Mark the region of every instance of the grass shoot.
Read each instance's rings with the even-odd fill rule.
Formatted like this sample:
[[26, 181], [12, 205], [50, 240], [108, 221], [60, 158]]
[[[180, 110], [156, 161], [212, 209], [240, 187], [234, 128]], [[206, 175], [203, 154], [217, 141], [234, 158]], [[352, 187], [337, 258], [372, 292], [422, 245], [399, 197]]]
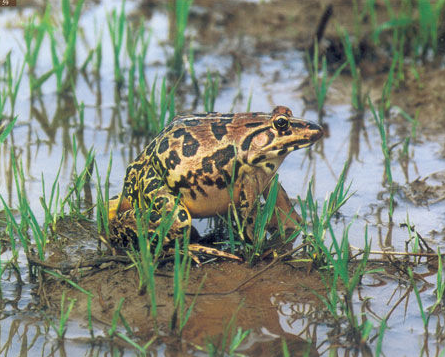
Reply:
[[314, 90], [317, 102], [317, 108], [319, 117], [321, 117], [323, 110], [324, 104], [326, 100], [328, 91], [334, 80], [340, 75], [342, 71], [346, 66], [347, 63], [345, 63], [339, 67], [329, 79], [328, 78], [326, 56], [323, 56], [322, 60], [321, 73], [321, 79], [319, 76], [319, 54], [318, 43], [316, 40], [314, 47], [314, 51], [312, 61], [308, 53], [307, 56], [307, 60], [311, 82]]

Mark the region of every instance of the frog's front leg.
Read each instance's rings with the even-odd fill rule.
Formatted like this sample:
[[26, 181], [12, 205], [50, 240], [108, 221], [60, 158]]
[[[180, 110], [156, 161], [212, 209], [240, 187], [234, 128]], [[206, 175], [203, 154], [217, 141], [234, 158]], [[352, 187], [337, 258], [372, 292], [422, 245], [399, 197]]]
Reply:
[[[294, 208], [286, 192], [279, 182], [277, 182], [278, 187], [276, 188], [278, 189], [275, 208], [275, 213], [272, 218], [269, 224], [269, 228], [275, 229], [279, 230], [279, 227], [283, 227], [285, 232], [287, 236], [293, 232], [296, 228], [297, 224], [301, 223], [301, 217], [297, 213]], [[270, 183], [266, 188], [263, 193], [264, 199], [267, 199], [270, 187]]]
[[[257, 213], [258, 203], [259, 187], [261, 187], [262, 178], [257, 176], [251, 176], [247, 175], [243, 178], [240, 193], [240, 201], [238, 209], [245, 223], [246, 234], [251, 241], [254, 236], [254, 230]], [[284, 231], [287, 235], [291, 234], [295, 229], [297, 224], [301, 222], [301, 218], [296, 212], [287, 194], [281, 184], [277, 182], [278, 188], [275, 209], [275, 213], [272, 217], [267, 229], [270, 231], [279, 230], [279, 227], [283, 227]], [[264, 199], [267, 199], [269, 192], [271, 183], [270, 182], [262, 192]]]
[[239, 203], [237, 209], [241, 217], [242, 222], [245, 226], [244, 232], [246, 235], [248, 240], [253, 241], [254, 239], [254, 230], [257, 213], [259, 194], [262, 192], [258, 192], [258, 183], [257, 179], [254, 175], [250, 175], [246, 174], [241, 181], [241, 185], [239, 193]]

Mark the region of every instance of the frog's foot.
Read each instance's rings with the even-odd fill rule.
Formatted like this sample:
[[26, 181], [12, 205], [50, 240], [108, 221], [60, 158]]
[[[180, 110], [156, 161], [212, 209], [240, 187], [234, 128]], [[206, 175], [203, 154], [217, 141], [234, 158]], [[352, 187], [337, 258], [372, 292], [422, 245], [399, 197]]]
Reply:
[[[231, 259], [239, 261], [243, 261], [241, 258], [235, 255], [209, 247], [197, 244], [188, 244], [188, 255], [197, 265], [201, 265], [201, 261], [195, 253], [205, 254], [224, 258]], [[165, 253], [168, 255], [172, 255], [176, 252], [174, 248], [171, 248]]]
[[239, 257], [233, 254], [218, 250], [214, 248], [208, 247], [202, 245], [196, 244], [189, 244], [188, 249], [192, 252], [201, 253], [225, 258], [230, 259], [241, 261], [243, 260]]

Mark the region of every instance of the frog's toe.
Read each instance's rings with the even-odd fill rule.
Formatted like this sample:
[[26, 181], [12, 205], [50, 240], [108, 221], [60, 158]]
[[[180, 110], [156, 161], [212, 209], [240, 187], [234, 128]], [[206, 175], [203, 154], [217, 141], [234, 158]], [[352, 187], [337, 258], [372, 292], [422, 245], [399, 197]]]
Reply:
[[235, 260], [241, 261], [243, 260], [239, 257], [233, 254], [218, 250], [214, 248], [208, 247], [202, 245], [196, 244], [189, 244], [188, 249], [193, 252], [206, 254]]

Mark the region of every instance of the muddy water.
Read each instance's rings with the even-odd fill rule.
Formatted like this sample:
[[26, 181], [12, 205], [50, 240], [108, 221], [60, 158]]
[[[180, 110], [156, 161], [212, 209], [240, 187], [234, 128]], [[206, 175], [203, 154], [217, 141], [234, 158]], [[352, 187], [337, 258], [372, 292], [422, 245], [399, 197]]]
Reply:
[[[444, 176], [429, 176], [444, 169], [442, 94], [432, 97], [427, 92], [444, 93], [435, 71], [426, 67], [424, 87], [420, 88], [414, 80], [406, 80], [409, 86], [395, 93], [395, 103], [406, 110], [421, 108], [417, 140], [410, 145], [410, 160], [406, 169], [393, 155], [393, 176], [398, 185], [393, 225], [388, 224], [388, 192], [382, 183], [384, 170], [378, 130], [370, 113], [358, 118], [350, 105], [350, 76], [340, 77], [331, 89], [323, 120], [329, 134], [312, 150], [293, 153], [280, 168], [280, 179], [291, 197], [304, 196], [310, 179], [314, 180], [314, 196], [320, 201], [333, 189], [346, 160], [351, 159], [347, 180], [355, 193], [343, 208], [333, 228], [339, 238], [347, 225], [353, 221], [349, 234], [352, 246], [363, 247], [365, 225], [374, 250], [390, 249], [402, 252], [409, 237], [406, 228], [399, 226], [408, 220], [432, 247], [444, 249]], [[115, 98], [112, 55], [105, 14], [121, 4], [117, 0], [103, 4], [88, 4], [81, 18], [82, 38], [77, 47], [79, 64], [97, 43], [101, 28], [103, 32], [103, 60], [100, 79], [96, 81], [79, 74], [75, 83], [77, 100], [86, 104], [84, 129], [80, 130], [72, 98], [55, 95], [55, 79], [51, 78], [42, 88], [43, 95], [35, 101], [30, 98], [28, 78], [25, 70], [16, 105], [17, 124], [10, 138], [0, 149], [0, 193], [11, 206], [16, 203], [16, 195], [11, 175], [9, 154], [13, 147], [22, 160], [26, 179], [25, 188], [33, 210], [40, 222], [45, 216], [38, 199], [42, 194], [42, 172], [48, 193], [64, 151], [66, 157], [61, 170], [61, 193], [69, 185], [73, 171], [72, 138], [75, 134], [79, 149], [78, 170], [82, 167], [87, 150], [94, 146], [100, 174], [104, 177], [111, 152], [113, 159], [109, 190], [114, 193], [120, 190], [126, 166], [149, 141], [148, 137], [132, 137], [127, 121], [126, 107]], [[310, 40], [311, 30], [322, 6], [294, 6], [292, 1], [246, 2], [241, 1], [214, 2], [196, 1], [190, 20], [189, 34], [197, 51], [195, 69], [203, 84], [207, 70], [219, 72], [223, 81], [214, 109], [222, 112], [245, 111], [251, 94], [251, 110], [268, 112], [276, 104], [289, 106], [296, 114], [317, 122], [319, 116], [307, 103], [310, 96], [303, 52], [299, 51]], [[140, 342], [145, 343], [152, 335], [146, 296], [139, 296], [136, 271], [110, 267], [81, 280], [82, 287], [93, 293], [94, 334], [104, 338], [102, 343], [88, 343], [85, 297], [58, 284], [39, 291], [28, 276], [26, 259], [23, 254], [19, 256], [21, 275], [6, 271], [2, 277], [0, 355], [131, 355], [136, 353], [126, 345], [104, 339], [120, 296], [126, 299], [122, 313], [135, 328]], [[334, 332], [324, 307], [312, 292], [324, 289], [318, 274], [305, 265], [276, 265], [237, 292], [226, 295], [209, 295], [200, 297], [184, 332], [182, 341], [160, 338], [154, 346], [152, 352], [161, 355], [201, 354], [195, 345], [204, 346], [209, 339], [217, 343], [223, 329], [237, 310], [236, 326], [253, 330], [239, 351], [248, 355], [281, 355], [281, 338], [286, 340], [291, 352], [327, 355]], [[432, 355], [442, 350], [441, 339], [445, 322], [443, 314], [431, 316], [429, 335], [426, 339], [415, 296], [411, 294], [410, 299], [396, 308], [389, 319], [382, 350], [387, 355], [419, 355], [427, 347]], [[406, 292], [408, 283], [387, 268], [384, 273], [366, 275], [354, 297], [353, 306], [356, 313], [365, 312], [375, 327], [372, 334], [377, 334], [380, 321]], [[161, 79], [166, 73], [166, 59], [171, 50], [166, 44], [169, 37], [169, 17], [163, 6], [143, 7], [137, 2], [127, 1], [126, 14], [133, 18], [144, 12], [146, 26], [152, 29], [146, 74], [150, 84], [157, 74]], [[267, 265], [267, 261], [254, 268], [218, 261], [202, 268], [193, 268], [190, 289], [195, 292], [203, 276], [207, 274], [203, 292], [221, 293], [232, 289]], [[14, 63], [21, 66], [23, 59], [23, 32], [16, 19], [23, 21], [42, 8], [29, 7], [0, 10], [1, 41], [0, 60], [10, 51]], [[59, 343], [49, 321], [57, 310], [61, 292], [65, 288], [69, 297], [78, 299], [64, 340]], [[73, 257], [95, 249], [94, 226], [75, 226], [69, 226]], [[170, 305], [171, 278], [159, 277], [160, 331], [167, 331], [172, 309]], [[390, 146], [403, 141], [409, 131], [408, 123], [396, 115], [388, 127]], [[181, 90], [177, 100], [177, 112], [203, 111], [202, 102], [194, 109], [192, 91]], [[49, 41], [45, 38], [37, 69], [42, 73], [51, 68]], [[377, 74], [366, 81], [371, 97], [379, 98], [383, 77]], [[435, 269], [424, 264], [415, 270], [431, 283], [435, 281]], [[425, 285], [422, 295], [425, 306], [431, 306], [435, 301], [433, 285]], [[2, 249], [2, 263], [11, 258], [10, 250]], [[195, 221], [200, 230], [204, 230], [207, 222]], [[42, 311], [39, 304], [43, 300], [48, 303], [48, 309]], [[58, 4], [53, 4], [55, 17], [59, 13]], [[167, 266], [164, 273], [171, 275], [171, 267]], [[401, 148], [399, 144], [392, 149], [395, 153]], [[375, 350], [375, 339], [368, 345]], [[347, 27], [351, 21], [343, 18]]]

